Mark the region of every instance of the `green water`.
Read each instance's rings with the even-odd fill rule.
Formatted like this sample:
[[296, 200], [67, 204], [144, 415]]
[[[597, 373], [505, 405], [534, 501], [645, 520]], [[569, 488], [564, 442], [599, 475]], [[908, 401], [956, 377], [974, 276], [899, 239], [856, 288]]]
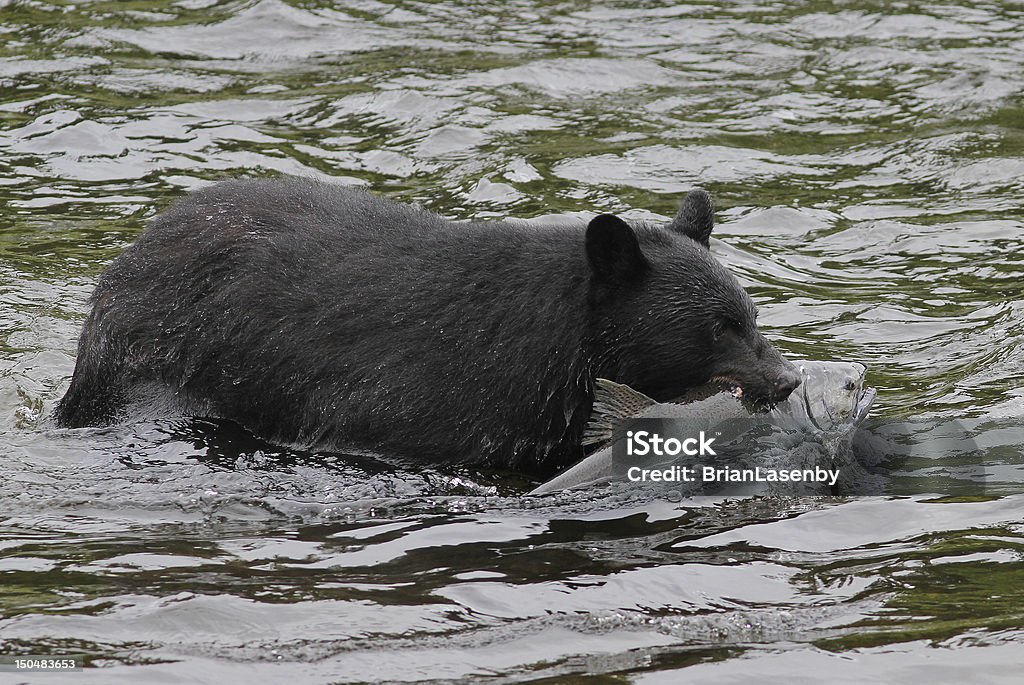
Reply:
[[[1022, 631], [1024, 464], [1024, 259], [1024, 8], [1018, 3], [739, 2], [715, 4], [544, 2], [316, 2], [312, 1], [0, 2], [0, 654], [85, 654], [91, 667], [79, 674], [19, 676], [27, 682], [369, 682], [374, 681], [733, 682], [756, 676], [766, 681], [1019, 682]], [[70, 378], [79, 326], [98, 273], [169, 201], [213, 179], [283, 173], [333, 177], [461, 219], [612, 211], [635, 217], [670, 217], [686, 191], [699, 185], [713, 192], [720, 211], [712, 251], [740, 277], [759, 304], [762, 329], [792, 357], [861, 361], [879, 392], [876, 417], [964, 423], [973, 448], [919, 454], [896, 479], [930, 484], [982, 459], [990, 488], [981, 496], [950, 498], [940, 486], [914, 497], [652, 501], [616, 491], [527, 500], [520, 479], [448, 472], [384, 473], [333, 455], [298, 453], [263, 443], [240, 430], [201, 422], [169, 421], [84, 431], [57, 431], [46, 418]]]

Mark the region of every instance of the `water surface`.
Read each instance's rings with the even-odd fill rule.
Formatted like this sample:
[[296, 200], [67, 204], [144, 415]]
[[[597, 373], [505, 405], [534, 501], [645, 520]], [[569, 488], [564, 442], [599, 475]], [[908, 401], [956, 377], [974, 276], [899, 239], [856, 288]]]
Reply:
[[[31, 676], [30, 682], [208, 682], [535, 681], [738, 682], [756, 674], [766, 679], [1017, 682], [1023, 655], [1024, 560], [1023, 431], [1024, 8], [1017, 3], [728, 2], [406, 2], [285, 0], [134, 2], [0, 0], [0, 653], [85, 654], [91, 667], [76, 675]], [[653, 499], [623, 488], [525, 499], [530, 482], [508, 475], [391, 467], [369, 457], [311, 454], [269, 445], [233, 426], [200, 420], [167, 420], [104, 429], [58, 430], [45, 418], [68, 384], [87, 298], [101, 269], [140, 233], [148, 217], [188, 190], [220, 178], [279, 174], [331, 177], [460, 219], [612, 211], [645, 218], [671, 216], [685, 192], [699, 184], [714, 193], [721, 212], [712, 251], [741, 277], [760, 306], [762, 328], [788, 355], [866, 362], [881, 418], [963, 426], [972, 445], [919, 453], [895, 479], [915, 481], [918, 495], [835, 498]], [[981, 457], [988, 485], [981, 494], [948, 496], [944, 485]]]

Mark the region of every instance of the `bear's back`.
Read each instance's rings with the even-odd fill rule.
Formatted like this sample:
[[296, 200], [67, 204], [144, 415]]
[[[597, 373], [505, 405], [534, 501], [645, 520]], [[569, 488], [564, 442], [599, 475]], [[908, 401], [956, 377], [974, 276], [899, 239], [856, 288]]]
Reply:
[[[278, 179], [233, 180], [218, 183], [191, 193], [157, 216], [140, 239], [179, 239], [201, 235], [208, 241], [217, 233], [225, 239], [240, 238], [247, 233], [251, 235], [291, 234], [316, 239], [333, 236], [364, 240], [395, 235], [442, 231], [447, 223], [442, 217], [423, 209], [382, 198], [358, 188], [293, 177]], [[344, 235], [338, 235], [339, 229], [345, 229]]]

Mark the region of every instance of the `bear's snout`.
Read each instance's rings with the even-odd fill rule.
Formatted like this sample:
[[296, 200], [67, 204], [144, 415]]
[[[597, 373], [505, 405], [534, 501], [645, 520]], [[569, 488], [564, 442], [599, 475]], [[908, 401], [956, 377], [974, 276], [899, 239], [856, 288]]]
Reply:
[[777, 403], [786, 400], [790, 395], [801, 383], [802, 379], [797, 369], [791, 364], [787, 362], [780, 376], [776, 379], [772, 385], [769, 399], [771, 403]]

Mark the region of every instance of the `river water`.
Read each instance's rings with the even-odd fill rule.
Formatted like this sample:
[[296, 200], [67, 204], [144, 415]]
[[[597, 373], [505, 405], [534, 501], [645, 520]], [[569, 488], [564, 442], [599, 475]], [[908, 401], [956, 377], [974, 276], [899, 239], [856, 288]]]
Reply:
[[[822, 682], [1018, 682], [1024, 657], [1024, 386], [1024, 222], [1024, 6], [1019, 3], [727, 2], [406, 2], [290, 0], [0, 1], [0, 654], [84, 654], [88, 668], [78, 674], [0, 674], [32, 683], [481, 681], [506, 682]], [[863, 361], [879, 394], [875, 417], [959, 427], [961, 438], [934, 442], [896, 473], [916, 494], [833, 497], [661, 498], [619, 488], [528, 499], [529, 480], [511, 475], [382, 466], [371, 457], [307, 453], [269, 445], [229, 423], [178, 419], [86, 430], [58, 430], [47, 417], [68, 383], [88, 296], [101, 269], [171, 200], [216, 178], [277, 173], [327, 176], [462, 219], [610, 210], [634, 217], [668, 217], [696, 184], [713, 191], [720, 211], [713, 252], [739, 276], [760, 305], [762, 328], [792, 357]], [[981, 462], [985, 487], [957, 493], [946, 485]]]

